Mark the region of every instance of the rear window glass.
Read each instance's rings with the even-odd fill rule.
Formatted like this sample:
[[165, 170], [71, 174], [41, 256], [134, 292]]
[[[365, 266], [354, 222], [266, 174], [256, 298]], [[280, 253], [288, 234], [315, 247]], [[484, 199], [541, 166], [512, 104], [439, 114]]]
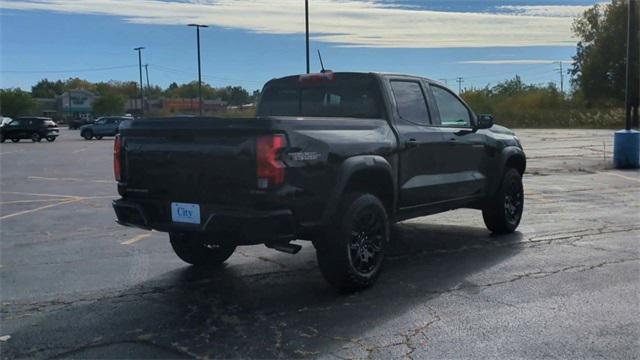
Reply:
[[332, 117], [382, 118], [378, 83], [373, 76], [364, 74], [334, 74], [333, 79], [317, 81], [300, 81], [298, 77], [294, 77], [273, 81], [266, 85], [262, 95], [258, 112], [258, 116], [297, 116]]

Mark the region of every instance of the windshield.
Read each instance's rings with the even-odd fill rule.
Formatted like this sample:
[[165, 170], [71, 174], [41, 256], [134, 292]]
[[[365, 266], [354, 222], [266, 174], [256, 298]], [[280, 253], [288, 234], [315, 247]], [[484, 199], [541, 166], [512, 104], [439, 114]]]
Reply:
[[272, 81], [265, 86], [258, 111], [258, 116], [298, 116], [333, 117], [381, 118], [379, 88], [377, 81], [373, 76], [366, 74], [334, 74], [320, 79], [308, 79], [297, 77], [291, 77]]

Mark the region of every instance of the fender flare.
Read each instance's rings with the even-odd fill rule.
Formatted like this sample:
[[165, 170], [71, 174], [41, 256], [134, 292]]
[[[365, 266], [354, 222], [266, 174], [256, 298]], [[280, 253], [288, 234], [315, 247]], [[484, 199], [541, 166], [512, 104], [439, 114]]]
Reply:
[[[384, 157], [376, 155], [360, 155], [346, 159], [339, 167], [334, 187], [325, 206], [322, 217], [322, 223], [326, 224], [330, 223], [332, 217], [336, 212], [342, 198], [344, 191], [353, 175], [362, 170], [381, 170], [388, 174], [392, 183], [392, 206], [394, 210], [396, 206], [397, 196], [396, 178], [393, 174], [393, 169], [389, 162]], [[393, 213], [388, 215], [392, 217]]]
[[520, 147], [514, 146], [508, 146], [503, 149], [501, 155], [502, 161], [501, 166], [502, 164], [502, 173], [503, 175], [508, 161], [513, 158], [518, 158], [522, 160], [524, 165], [523, 168], [523, 174], [526, 169], [527, 162], [525, 153]]
[[498, 191], [501, 185], [506, 169], [507, 164], [510, 160], [514, 158], [518, 158], [522, 160], [524, 165], [523, 170], [523, 174], [526, 169], [526, 156], [522, 148], [515, 146], [508, 146], [503, 148], [500, 154], [500, 158], [499, 163], [500, 167], [498, 170], [498, 177], [493, 181], [490, 189], [489, 194], [493, 194]]

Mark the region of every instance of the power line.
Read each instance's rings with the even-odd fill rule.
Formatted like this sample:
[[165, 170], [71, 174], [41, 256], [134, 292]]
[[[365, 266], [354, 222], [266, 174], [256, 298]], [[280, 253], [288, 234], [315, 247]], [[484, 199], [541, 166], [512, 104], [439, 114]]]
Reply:
[[[202, 74], [203, 77], [217, 80], [230, 81], [246, 82], [259, 84], [263, 84], [263, 82], [254, 80], [239, 79], [222, 77], [215, 76], [204, 74]], [[192, 75], [192, 72], [168, 67], [155, 64], [150, 64], [152, 65], [159, 69], [172, 72]]]
[[0, 73], [71, 73], [84, 72], [105, 71], [137, 67], [139, 65], [121, 65], [123, 66], [118, 66], [98, 68], [90, 68], [80, 69], [70, 70], [72, 69], [66, 70], [1, 70]]

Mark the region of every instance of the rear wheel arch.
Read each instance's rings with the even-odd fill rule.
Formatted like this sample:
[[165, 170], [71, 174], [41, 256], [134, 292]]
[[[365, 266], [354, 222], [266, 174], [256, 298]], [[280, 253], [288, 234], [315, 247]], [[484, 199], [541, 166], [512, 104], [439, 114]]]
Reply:
[[377, 168], [359, 170], [352, 174], [343, 191], [343, 196], [354, 192], [367, 193], [376, 196], [383, 204], [389, 215], [394, 214], [395, 202], [395, 194], [391, 174], [385, 169], [379, 167]]
[[369, 193], [378, 197], [383, 204], [390, 218], [393, 218], [395, 211], [397, 195], [396, 187], [391, 165], [385, 158], [375, 155], [364, 155], [349, 158], [344, 161], [339, 170], [334, 189], [328, 200], [323, 216], [324, 223], [328, 224], [337, 210], [342, 198], [352, 192]]

